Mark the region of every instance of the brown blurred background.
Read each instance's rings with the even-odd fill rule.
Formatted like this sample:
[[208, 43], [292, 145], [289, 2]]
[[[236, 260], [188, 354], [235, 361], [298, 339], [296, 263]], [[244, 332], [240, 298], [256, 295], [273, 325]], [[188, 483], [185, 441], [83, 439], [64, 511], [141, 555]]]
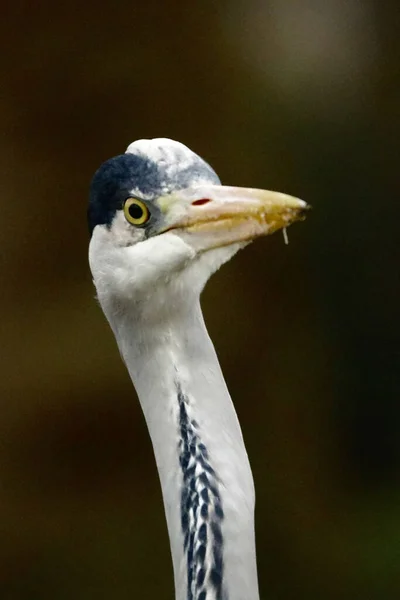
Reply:
[[257, 486], [257, 534], [260, 588], [263, 600], [395, 599], [400, 594], [400, 351], [398, 211], [399, 65], [398, 4], [364, 0], [240, 0], [220, 1], [204, 0], [38, 3], [17, 1], [4, 3], [0, 27], [1, 203], [0, 305], [1, 341], [0, 494], [0, 598], [5, 600], [173, 598], [172, 570], [158, 480], [149, 439], [136, 397], [105, 319], [96, 303], [87, 262], [86, 204], [90, 177], [102, 161], [124, 151], [129, 142], [142, 137], [171, 137], [185, 143], [211, 162], [225, 183], [279, 189], [307, 199], [315, 208], [306, 222], [289, 229], [290, 246], [285, 247], [281, 233], [253, 244], [217, 274], [204, 292], [203, 307], [243, 428]]

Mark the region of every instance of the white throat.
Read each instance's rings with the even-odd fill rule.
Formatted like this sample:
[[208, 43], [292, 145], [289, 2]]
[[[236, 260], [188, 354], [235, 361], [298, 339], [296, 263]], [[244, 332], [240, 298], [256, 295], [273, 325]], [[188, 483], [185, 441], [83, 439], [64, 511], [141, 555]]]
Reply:
[[[254, 489], [252, 476], [238, 420], [221, 371], [215, 351], [204, 324], [198, 294], [181, 303], [178, 310], [166, 311], [162, 319], [150, 321], [128, 297], [122, 302], [107, 291], [107, 276], [103, 267], [98, 278], [93, 263], [92, 268], [100, 302], [114, 332], [120, 350], [138, 394], [151, 437], [160, 478], [173, 559], [176, 600], [259, 600], [258, 590], [254, 530]], [[149, 305], [163, 305], [155, 290]]]

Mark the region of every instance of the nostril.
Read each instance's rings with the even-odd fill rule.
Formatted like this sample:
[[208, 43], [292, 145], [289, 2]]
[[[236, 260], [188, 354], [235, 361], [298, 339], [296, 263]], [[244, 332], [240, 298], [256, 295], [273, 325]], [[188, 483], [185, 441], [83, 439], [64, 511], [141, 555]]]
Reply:
[[203, 198], [193, 201], [192, 204], [194, 206], [200, 206], [210, 202], [211, 200], [207, 198]]

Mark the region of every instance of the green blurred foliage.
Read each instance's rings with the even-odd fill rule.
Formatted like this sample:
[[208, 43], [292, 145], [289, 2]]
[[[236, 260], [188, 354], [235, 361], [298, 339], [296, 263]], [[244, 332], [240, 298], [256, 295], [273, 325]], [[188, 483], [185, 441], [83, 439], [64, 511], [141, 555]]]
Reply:
[[3, 600], [173, 598], [172, 569], [158, 481], [150, 443], [136, 397], [102, 313], [96, 304], [87, 263], [86, 201], [91, 174], [104, 159], [122, 152], [134, 138], [167, 136], [184, 142], [212, 163], [225, 183], [279, 189], [306, 199], [315, 209], [306, 222], [289, 229], [290, 246], [285, 247], [281, 235], [257, 242], [227, 265], [209, 284], [202, 299], [206, 319], [242, 423], [257, 486], [257, 539], [261, 595], [267, 599], [395, 599], [400, 592], [400, 413], [398, 182], [399, 99], [397, 10], [396, 4], [337, 0], [264, 2], [260, 0], [135, 2], [15, 2], [6, 6], [1, 22], [1, 256], [1, 311], [0, 528], [0, 595]]

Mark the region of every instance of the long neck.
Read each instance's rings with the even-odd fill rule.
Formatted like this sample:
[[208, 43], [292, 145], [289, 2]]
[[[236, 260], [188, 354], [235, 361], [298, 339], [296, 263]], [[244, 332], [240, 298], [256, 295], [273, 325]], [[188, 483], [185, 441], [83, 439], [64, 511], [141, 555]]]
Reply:
[[175, 323], [173, 318], [156, 328], [148, 327], [127, 314], [112, 324], [121, 351], [139, 396], [152, 441], [161, 483], [173, 559], [176, 595], [176, 600], [258, 600], [258, 591], [254, 531], [254, 489], [252, 476], [238, 420], [222, 374], [214, 348], [205, 327], [199, 303], [180, 315]]

